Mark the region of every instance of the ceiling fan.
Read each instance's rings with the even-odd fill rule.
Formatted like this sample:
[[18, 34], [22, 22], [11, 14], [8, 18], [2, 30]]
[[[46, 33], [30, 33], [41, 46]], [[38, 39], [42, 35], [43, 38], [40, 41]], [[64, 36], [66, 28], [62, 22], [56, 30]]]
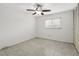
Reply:
[[44, 12], [50, 12], [52, 10], [48, 9], [43, 9], [45, 10], [42, 9], [43, 5], [36, 3], [37, 4], [33, 5], [37, 7], [34, 9], [25, 9], [28, 11], [33, 11], [35, 12], [31, 15], [37, 15], [35, 14], [40, 15], [38, 14], [44, 15]]

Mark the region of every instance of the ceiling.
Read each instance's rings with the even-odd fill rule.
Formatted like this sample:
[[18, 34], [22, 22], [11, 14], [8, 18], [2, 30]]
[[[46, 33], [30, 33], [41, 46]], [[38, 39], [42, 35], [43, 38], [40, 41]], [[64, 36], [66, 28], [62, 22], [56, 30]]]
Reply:
[[[43, 9], [50, 9], [52, 11], [50, 12], [45, 12], [45, 14], [50, 14], [62, 12], [74, 9], [77, 5], [76, 3], [38, 3], [43, 5]], [[8, 4], [6, 3], [5, 5], [9, 6], [13, 6], [11, 7], [15, 6], [24, 11], [27, 9], [34, 9], [35, 7], [34, 8], [34, 3], [14, 3], [10, 4], [12, 3]], [[26, 12], [27, 12], [27, 11], [26, 10]], [[32, 13], [33, 13], [33, 12], [32, 11]]]

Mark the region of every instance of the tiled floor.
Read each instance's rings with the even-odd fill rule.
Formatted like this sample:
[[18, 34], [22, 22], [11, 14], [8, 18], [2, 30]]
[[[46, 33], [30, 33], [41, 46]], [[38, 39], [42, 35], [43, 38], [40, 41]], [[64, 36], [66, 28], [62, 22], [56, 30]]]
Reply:
[[56, 41], [45, 39], [35, 38], [37, 39], [32, 39], [24, 42], [11, 47], [0, 50], [0, 55], [3, 56], [74, 56], [79, 55], [76, 51], [76, 50], [73, 44], [69, 43], [67, 43]]

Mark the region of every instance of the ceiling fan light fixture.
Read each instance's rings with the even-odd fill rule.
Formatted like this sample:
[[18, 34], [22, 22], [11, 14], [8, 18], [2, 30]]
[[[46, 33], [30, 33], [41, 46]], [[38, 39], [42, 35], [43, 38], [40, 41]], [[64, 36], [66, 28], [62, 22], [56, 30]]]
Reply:
[[36, 11], [36, 12], [39, 16], [41, 13], [40, 11]]

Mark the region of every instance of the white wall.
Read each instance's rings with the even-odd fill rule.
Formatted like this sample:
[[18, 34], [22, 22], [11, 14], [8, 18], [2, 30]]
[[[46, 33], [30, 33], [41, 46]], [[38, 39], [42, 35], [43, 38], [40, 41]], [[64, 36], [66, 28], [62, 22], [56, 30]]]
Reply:
[[79, 4], [74, 10], [74, 43], [79, 53]]
[[[37, 37], [46, 38], [59, 41], [69, 42], [73, 43], [73, 11], [68, 11], [64, 12], [52, 15], [44, 16], [36, 17], [37, 25]], [[45, 19], [54, 18], [56, 17], [61, 17], [62, 19], [61, 18], [62, 22], [62, 28], [60, 29], [47, 29], [44, 27], [44, 23]]]
[[29, 14], [27, 14], [25, 10], [21, 10], [17, 7], [10, 4], [0, 4], [0, 48], [2, 48], [8, 46], [13, 45], [18, 43], [32, 38], [35, 37], [35, 21], [34, 17]]

